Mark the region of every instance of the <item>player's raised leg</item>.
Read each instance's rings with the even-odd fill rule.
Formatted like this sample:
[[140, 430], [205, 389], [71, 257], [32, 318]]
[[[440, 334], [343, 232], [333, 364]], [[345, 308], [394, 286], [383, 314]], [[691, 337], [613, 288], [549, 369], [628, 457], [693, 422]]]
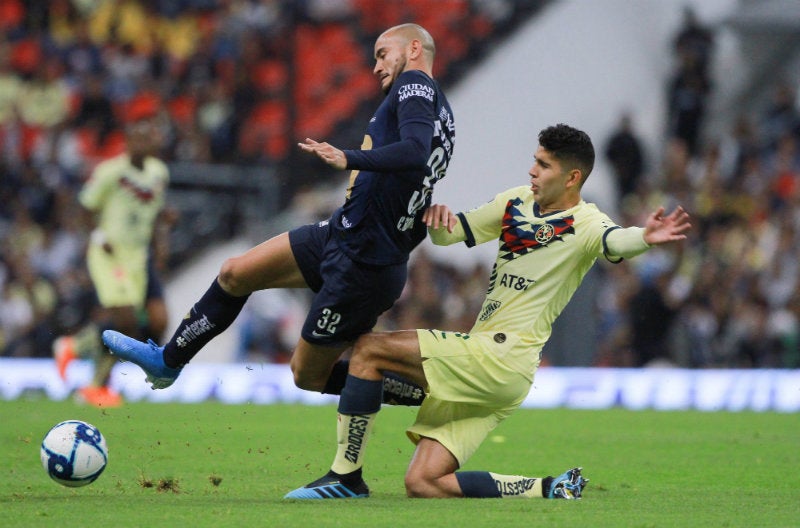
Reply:
[[297, 288], [307, 286], [294, 258], [287, 233], [283, 233], [251, 249], [242, 255], [226, 260], [217, 277], [206, 292], [193, 306], [181, 322], [170, 340], [162, 347], [151, 341], [141, 342], [118, 332], [109, 330], [103, 333], [103, 341], [113, 354], [124, 360], [136, 363], [144, 370], [154, 389], [168, 387], [175, 381], [181, 370], [209, 341], [229, 327], [236, 318], [252, 292], [269, 288]]

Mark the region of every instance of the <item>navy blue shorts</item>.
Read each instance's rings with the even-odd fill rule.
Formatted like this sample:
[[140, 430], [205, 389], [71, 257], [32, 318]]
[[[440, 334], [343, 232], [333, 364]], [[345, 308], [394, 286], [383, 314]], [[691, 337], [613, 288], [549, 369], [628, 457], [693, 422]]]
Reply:
[[345, 344], [355, 341], [359, 336], [371, 331], [382, 313], [391, 307], [401, 294], [407, 278], [407, 263], [384, 266], [376, 266], [355, 262], [342, 252], [334, 238], [334, 234], [327, 221], [292, 229], [289, 233], [290, 244], [295, 258], [308, 286], [315, 292], [301, 335], [308, 342], [319, 345], [331, 346]]

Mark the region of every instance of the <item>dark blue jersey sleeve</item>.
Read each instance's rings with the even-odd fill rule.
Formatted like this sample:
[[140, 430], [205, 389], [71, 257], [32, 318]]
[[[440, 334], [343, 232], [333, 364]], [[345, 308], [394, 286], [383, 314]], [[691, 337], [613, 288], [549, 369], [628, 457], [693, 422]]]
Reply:
[[344, 150], [347, 161], [347, 169], [367, 170], [377, 172], [386, 172], [416, 170], [428, 171], [427, 163], [430, 153], [430, 147], [434, 129], [433, 121], [427, 122], [411, 121], [400, 127], [400, 141], [370, 150]]
[[332, 231], [340, 248], [354, 261], [374, 265], [393, 264], [406, 261], [410, 252], [426, 235], [426, 227], [421, 220], [423, 212], [430, 203], [434, 184], [444, 176], [452, 154], [455, 134], [451, 109], [438, 83], [421, 70], [408, 70], [399, 76], [369, 121], [360, 150], [344, 150], [348, 166], [351, 171], [345, 202], [331, 217]]

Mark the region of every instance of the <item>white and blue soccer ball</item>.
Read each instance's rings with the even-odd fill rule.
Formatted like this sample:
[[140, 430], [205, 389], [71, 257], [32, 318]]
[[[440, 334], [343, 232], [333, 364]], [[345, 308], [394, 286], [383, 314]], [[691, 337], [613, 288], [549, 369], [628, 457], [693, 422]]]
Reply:
[[42, 465], [52, 479], [65, 486], [72, 487], [78, 487], [87, 485], [95, 481], [105, 469], [108, 459], [108, 453], [105, 439], [98, 429], [89, 423], [78, 420], [68, 420], [57, 424], [47, 433], [42, 441], [40, 453]]

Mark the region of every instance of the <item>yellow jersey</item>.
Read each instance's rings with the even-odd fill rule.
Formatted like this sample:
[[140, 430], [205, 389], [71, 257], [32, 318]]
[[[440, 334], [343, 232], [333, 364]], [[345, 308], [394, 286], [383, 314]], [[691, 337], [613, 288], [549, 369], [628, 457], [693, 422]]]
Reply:
[[[430, 231], [432, 241], [438, 245], [448, 245], [463, 240], [470, 246], [493, 240], [497, 241], [498, 250], [485, 299], [470, 334], [481, 332], [495, 332], [503, 339], [516, 342], [515, 347], [523, 347], [530, 353], [538, 355], [550, 336], [553, 323], [570, 299], [588, 271], [599, 256], [615, 257], [604, 244], [607, 234], [619, 227], [593, 204], [582, 200], [572, 208], [549, 214], [540, 214], [529, 186], [520, 186], [502, 192], [489, 202], [470, 211], [458, 214], [459, 222], [451, 234], [444, 228]], [[530, 356], [517, 365], [523, 373], [531, 368]]]
[[147, 251], [151, 240], [155, 221], [163, 207], [169, 179], [169, 172], [165, 163], [155, 157], [146, 157], [141, 170], [131, 164], [128, 154], [123, 154], [99, 163], [79, 194], [79, 202], [87, 209], [98, 215], [98, 228], [112, 247], [127, 251]]

